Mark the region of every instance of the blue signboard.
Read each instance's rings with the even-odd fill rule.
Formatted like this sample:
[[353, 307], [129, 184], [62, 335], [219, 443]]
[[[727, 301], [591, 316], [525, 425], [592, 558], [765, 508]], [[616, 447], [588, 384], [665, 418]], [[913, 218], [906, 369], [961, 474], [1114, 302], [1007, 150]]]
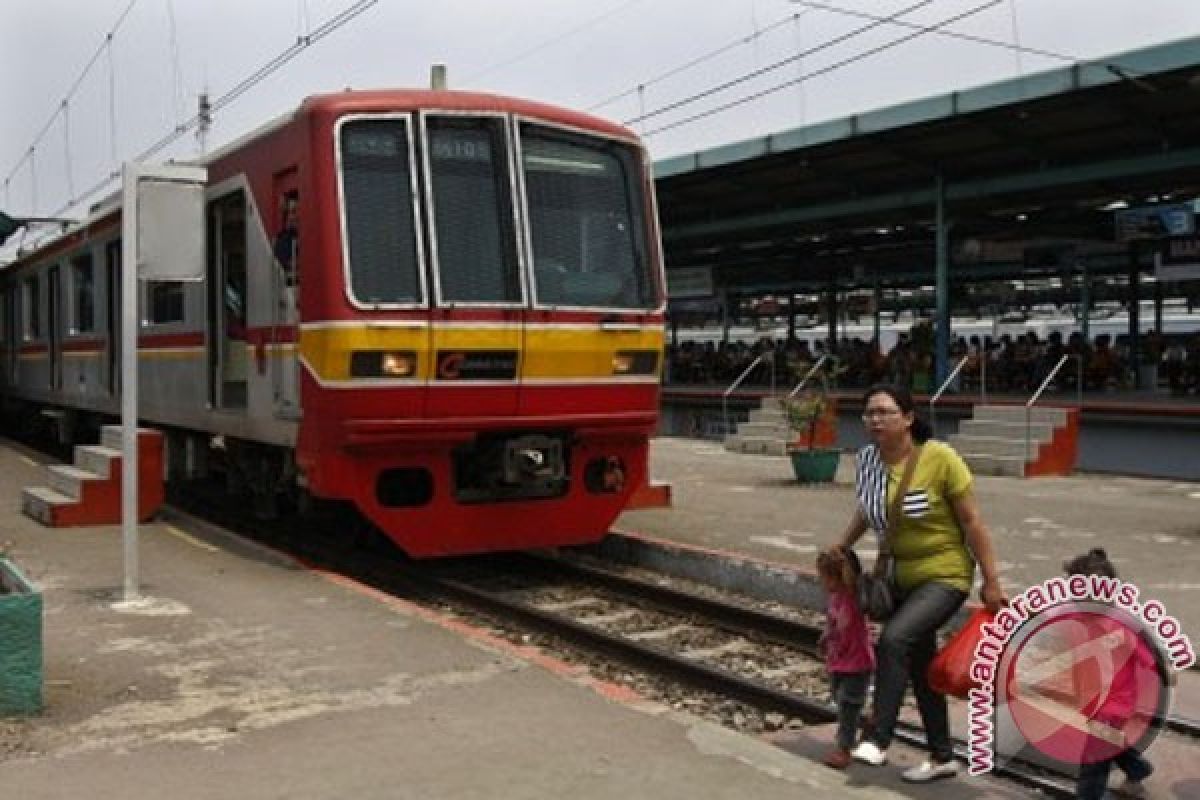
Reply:
[[1154, 239], [1169, 236], [1189, 235], [1195, 232], [1195, 214], [1191, 203], [1183, 204], [1164, 204], [1117, 210], [1114, 215], [1117, 242], [1125, 242], [1137, 239]]

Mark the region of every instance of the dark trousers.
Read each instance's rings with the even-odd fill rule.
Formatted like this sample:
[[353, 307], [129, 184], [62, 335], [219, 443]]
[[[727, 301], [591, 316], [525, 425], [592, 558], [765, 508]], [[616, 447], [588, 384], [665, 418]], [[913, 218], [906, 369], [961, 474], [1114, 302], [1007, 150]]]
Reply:
[[838, 747], [847, 750], [851, 749], [855, 742], [871, 676], [870, 671], [856, 673], [831, 673], [832, 695], [838, 709], [838, 725], [836, 739]]
[[1134, 749], [1130, 748], [1111, 759], [1104, 760], [1081, 766], [1077, 782], [1076, 796], [1085, 800], [1100, 800], [1106, 795], [1108, 780], [1111, 768], [1114, 763], [1133, 781], [1142, 781], [1153, 772], [1153, 766]]
[[936, 761], [945, 762], [953, 757], [946, 699], [930, 687], [927, 675], [928, 668], [937, 651], [937, 632], [963, 604], [967, 596], [965, 592], [945, 584], [930, 581], [900, 597], [895, 613], [885, 624], [876, 648], [877, 660], [875, 695], [875, 731], [871, 740], [882, 749], [890, 745], [907, 684], [911, 679], [930, 751]]

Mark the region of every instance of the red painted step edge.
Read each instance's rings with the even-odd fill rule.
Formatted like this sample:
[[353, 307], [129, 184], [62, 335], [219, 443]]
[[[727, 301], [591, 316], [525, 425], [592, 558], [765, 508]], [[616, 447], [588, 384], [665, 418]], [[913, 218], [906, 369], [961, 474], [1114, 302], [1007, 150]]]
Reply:
[[1067, 425], [1055, 428], [1051, 441], [1041, 445], [1035, 460], [1026, 466], [1025, 475], [1029, 477], [1053, 475], [1062, 476], [1070, 475], [1075, 469], [1078, 459], [1079, 415], [1079, 408], [1067, 408]]
[[[80, 499], [72, 504], [55, 505], [50, 508], [50, 527], [60, 527], [115, 524], [121, 523], [122, 481], [122, 458], [110, 458], [109, 477], [82, 481]], [[142, 432], [138, 438], [138, 519], [144, 523], [152, 518], [166, 500], [163, 479], [163, 456], [162, 435], [156, 432]]]

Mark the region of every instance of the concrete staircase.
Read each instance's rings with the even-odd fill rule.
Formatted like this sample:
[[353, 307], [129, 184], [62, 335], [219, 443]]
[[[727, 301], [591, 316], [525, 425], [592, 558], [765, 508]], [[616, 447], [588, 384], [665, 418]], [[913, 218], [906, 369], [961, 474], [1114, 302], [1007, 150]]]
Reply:
[[[725, 449], [735, 452], [766, 455], [787, 455], [789, 446], [795, 443], [804, 444], [806, 434], [800, 434], [790, 429], [777, 397], [766, 397], [761, 402], [761, 407], [750, 412], [748, 421], [738, 424], [735, 432], [727, 435], [724, 442]], [[837, 425], [837, 399], [829, 397], [829, 415], [817, 423], [813, 445], [817, 448], [835, 448], [838, 436]]]
[[1027, 477], [1042, 475], [1068, 475], [1074, 470], [1078, 457], [1078, 408], [1036, 407], [1031, 410], [1030, 441], [1028, 458], [1026, 452], [1026, 410], [1024, 405], [976, 405], [972, 418], [961, 423], [958, 432], [949, 436], [949, 441], [976, 474]]
[[[50, 527], [118, 524], [121, 520], [121, 426], [103, 426], [100, 445], [76, 445], [74, 465], [51, 465], [47, 467], [49, 486], [25, 488], [22, 493], [22, 512]], [[163, 442], [161, 432], [139, 428], [138, 435], [138, 519], [144, 521], [152, 517], [164, 502], [163, 469]]]
[[795, 434], [790, 430], [782, 409], [775, 398], [765, 398], [760, 408], [751, 411], [747, 422], [738, 424], [735, 433], [727, 434], [724, 443], [725, 449], [733, 452], [766, 455], [786, 455], [788, 444], [795, 439]]

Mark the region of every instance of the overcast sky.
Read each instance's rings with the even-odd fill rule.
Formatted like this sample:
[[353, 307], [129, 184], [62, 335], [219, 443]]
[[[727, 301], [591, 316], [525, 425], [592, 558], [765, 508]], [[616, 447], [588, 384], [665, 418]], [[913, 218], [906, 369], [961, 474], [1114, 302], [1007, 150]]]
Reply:
[[[340, 89], [427, 85], [430, 63], [447, 63], [451, 87], [492, 91], [561, 103], [625, 122], [821, 45], [870, 23], [780, 0], [537, 0], [412, 2], [381, 0], [218, 113], [208, 140], [209, 150], [294, 107], [308, 94]], [[142, 152], [195, 112], [196, 95], [205, 88], [216, 99], [297, 40], [352, 5], [355, 0], [137, 0], [113, 40], [111, 57], [103, 53], [51, 127], [30, 159], [26, 153], [131, 0], [0, 0], [0, 69], [0, 180], [8, 179], [0, 207], [14, 215], [53, 214], [126, 160]], [[632, 124], [646, 134], [655, 159], [1062, 65], [1065, 61], [927, 34], [804, 82], [796, 79], [913, 33], [912, 29], [881, 25], [704, 98]], [[828, 0], [829, 5], [884, 16], [911, 8], [901, 19], [927, 26], [988, 6], [945, 28], [1087, 60], [1200, 34], [1200, 3], [1195, 0], [996, 0]], [[715, 107], [790, 82], [794, 84], [726, 111], [670, 127]], [[198, 140], [189, 134], [159, 157], [196, 155]], [[728, 45], [728, 50], [664, 80], [657, 77]]]

